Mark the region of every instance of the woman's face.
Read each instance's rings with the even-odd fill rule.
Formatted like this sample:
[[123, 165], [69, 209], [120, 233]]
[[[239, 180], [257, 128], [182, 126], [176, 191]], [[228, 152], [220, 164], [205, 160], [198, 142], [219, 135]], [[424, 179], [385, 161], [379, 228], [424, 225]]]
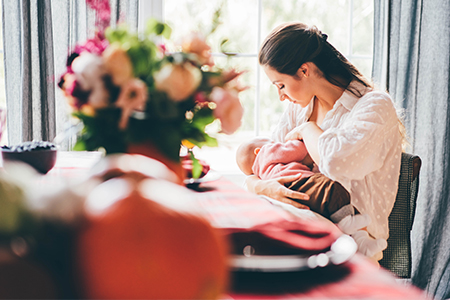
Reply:
[[311, 90], [310, 85], [306, 83], [308, 81], [301, 69], [299, 69], [298, 78], [288, 75], [280, 73], [268, 66], [263, 66], [264, 71], [270, 80], [277, 88], [280, 100], [281, 101], [287, 100], [305, 107], [309, 104], [314, 95]]

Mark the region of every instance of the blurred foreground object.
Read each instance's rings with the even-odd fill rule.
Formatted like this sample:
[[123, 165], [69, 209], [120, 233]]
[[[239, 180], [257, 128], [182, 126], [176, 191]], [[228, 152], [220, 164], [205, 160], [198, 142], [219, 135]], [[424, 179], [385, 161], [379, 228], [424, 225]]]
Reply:
[[25, 195], [23, 190], [16, 184], [12, 181], [8, 179], [8, 175], [4, 172], [0, 172], [0, 236], [7, 236], [12, 234], [21, 229], [23, 220], [26, 214], [25, 209]]
[[[97, 174], [106, 179], [89, 194], [85, 204], [86, 223], [79, 230], [76, 245], [76, 262], [81, 283], [81, 294], [88, 298], [113, 299], [216, 299], [226, 290], [228, 278], [227, 261], [227, 248], [219, 233], [204, 219], [195, 213], [195, 209], [188, 206], [193, 192], [170, 181], [170, 177], [176, 182], [176, 176], [160, 162], [137, 155], [124, 155], [104, 158], [103, 165], [107, 168], [97, 168]], [[166, 180], [150, 178], [153, 169], [156, 178], [162, 173]], [[148, 168], [139, 167], [145, 162]], [[160, 168], [165, 168], [166, 172], [160, 172]]]

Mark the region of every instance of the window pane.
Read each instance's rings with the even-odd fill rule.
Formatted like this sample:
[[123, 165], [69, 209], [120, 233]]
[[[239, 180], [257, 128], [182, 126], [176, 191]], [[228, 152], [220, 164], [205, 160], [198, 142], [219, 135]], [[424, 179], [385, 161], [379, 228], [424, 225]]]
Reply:
[[271, 30], [281, 23], [295, 21], [317, 26], [321, 31], [329, 36], [329, 41], [340, 51], [345, 54], [349, 51], [348, 46], [349, 34], [348, 30], [349, 0], [323, 0], [319, 1], [301, 0], [263, 0], [262, 23], [261, 37], [262, 41], [268, 35]]
[[365, 59], [355, 58], [351, 60], [353, 61], [352, 62], [355, 66], [367, 79], [371, 79], [372, 78], [371, 74], [372, 70], [372, 59]]
[[360, 0], [358, 1], [354, 1], [353, 24], [353, 39], [352, 44], [353, 50], [353, 54], [358, 55], [366, 55], [373, 56], [373, 11], [374, 7], [373, 0]]
[[257, 16], [258, 12], [257, 0], [230, 0], [226, 1], [218, 0], [188, 0], [184, 1], [174, 0], [165, 0], [164, 13], [165, 21], [173, 28], [173, 40], [179, 40], [192, 31], [199, 31], [206, 35], [211, 31], [211, 27], [214, 11], [223, 3], [221, 14], [221, 23], [215, 32], [208, 36], [208, 42], [212, 48], [212, 52], [220, 52], [220, 44], [225, 37], [229, 42], [226, 46], [226, 51], [244, 53], [256, 53], [257, 49]]
[[263, 135], [270, 136], [274, 128], [277, 124], [280, 118], [282, 113], [285, 109], [289, 101], [280, 101], [276, 87], [272, 84], [263, 71], [261, 69], [260, 88], [260, 96], [261, 100], [260, 113], [260, 134]]

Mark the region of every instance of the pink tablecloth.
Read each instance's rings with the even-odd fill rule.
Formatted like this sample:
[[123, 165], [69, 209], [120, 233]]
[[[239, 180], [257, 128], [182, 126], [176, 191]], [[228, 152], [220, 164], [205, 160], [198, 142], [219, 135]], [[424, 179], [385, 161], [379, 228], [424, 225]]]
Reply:
[[[375, 263], [357, 253], [352, 259], [343, 265], [298, 272], [269, 273], [255, 272], [234, 272], [229, 294], [223, 298], [228, 299], [381, 299], [427, 299], [426, 295], [420, 290], [412, 286], [397, 282], [393, 274], [379, 267]], [[207, 211], [207, 216], [214, 225], [221, 228], [236, 227], [248, 228], [269, 222], [275, 223], [284, 221], [304, 223], [306, 222], [267, 201], [256, 196], [227, 180], [222, 178], [215, 181], [199, 185], [199, 204]], [[307, 224], [333, 230], [328, 227], [329, 223], [323, 224], [320, 219], [308, 218]]]
[[[229, 292], [222, 298], [227, 299], [427, 299], [426, 295], [415, 287], [398, 283], [393, 275], [387, 271], [380, 268], [364, 257], [357, 254], [349, 261], [339, 266], [334, 266], [299, 272], [268, 273], [258, 272], [233, 272]], [[340, 234], [334, 225], [309, 216], [305, 213], [305, 218], [299, 217], [255, 195], [248, 192], [222, 177], [217, 180], [200, 184], [196, 190], [195, 204], [202, 209], [205, 216], [214, 226], [223, 230], [224, 234], [230, 235], [239, 230], [243, 231], [256, 229], [265, 234], [266, 225], [272, 229], [278, 227], [280, 234], [272, 237], [285, 246], [296, 248], [304, 246], [308, 251], [315, 247], [324, 248], [331, 238]], [[99, 153], [60, 152], [58, 158], [57, 164], [54, 169], [40, 179], [43, 185], [86, 178], [90, 169], [101, 157]], [[291, 236], [282, 234], [296, 232], [306, 237], [320, 238], [325, 246], [318, 246], [310, 241], [304, 244], [290, 245]], [[273, 240], [270, 236], [264, 235], [267, 239]], [[277, 251], [276, 244], [271, 250]]]

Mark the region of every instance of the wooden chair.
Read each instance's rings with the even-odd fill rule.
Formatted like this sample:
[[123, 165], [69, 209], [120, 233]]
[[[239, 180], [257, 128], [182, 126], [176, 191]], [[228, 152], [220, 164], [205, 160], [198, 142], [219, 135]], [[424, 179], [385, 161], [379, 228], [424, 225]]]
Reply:
[[388, 246], [383, 253], [383, 259], [379, 262], [381, 266], [389, 270], [401, 278], [411, 278], [411, 241], [410, 237], [415, 213], [416, 203], [419, 185], [419, 175], [421, 164], [421, 160], [418, 156], [406, 153], [402, 153], [401, 169], [399, 179], [399, 187], [395, 203], [392, 211], [389, 217], [389, 237], [387, 241]]

